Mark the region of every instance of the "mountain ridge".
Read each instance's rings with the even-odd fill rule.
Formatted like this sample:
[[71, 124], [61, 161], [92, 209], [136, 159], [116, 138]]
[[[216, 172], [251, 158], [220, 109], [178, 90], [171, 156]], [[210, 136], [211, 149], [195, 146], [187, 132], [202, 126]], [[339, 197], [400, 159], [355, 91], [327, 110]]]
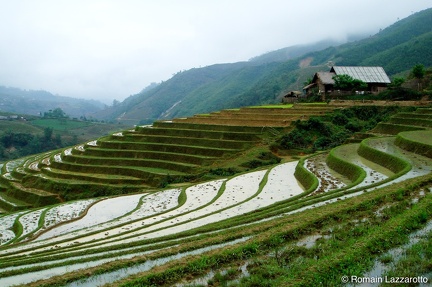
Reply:
[[[327, 63], [330, 61], [339, 65], [370, 65], [383, 66], [390, 76], [408, 70], [416, 64], [421, 63], [427, 67], [432, 65], [432, 56], [429, 48], [432, 41], [431, 29], [432, 25], [432, 9], [426, 9], [398, 21], [370, 37], [336, 46], [330, 46], [320, 50], [310, 51], [314, 47], [321, 47], [333, 42], [324, 40], [303, 48], [303, 55], [301, 51], [302, 46], [296, 46], [284, 48], [255, 57], [246, 62], [241, 62], [226, 64], [217, 64], [201, 68], [195, 68], [175, 74], [172, 78], [163, 82], [154, 89], [131, 96], [117, 106], [105, 112], [103, 116], [107, 120], [115, 118], [119, 121], [130, 124], [149, 124], [156, 120], [190, 116], [194, 114], [244, 106], [274, 103], [280, 102], [283, 95], [290, 90], [301, 90], [304, 81], [318, 71], [327, 69]], [[288, 51], [296, 52], [296, 57], [292, 58]]]

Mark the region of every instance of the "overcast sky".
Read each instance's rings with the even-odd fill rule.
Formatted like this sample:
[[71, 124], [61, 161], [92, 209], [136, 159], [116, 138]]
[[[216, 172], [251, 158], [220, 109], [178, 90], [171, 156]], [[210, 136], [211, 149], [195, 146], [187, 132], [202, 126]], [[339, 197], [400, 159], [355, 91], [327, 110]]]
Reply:
[[327, 38], [344, 39], [346, 34], [364, 33], [373, 34], [397, 21], [419, 11], [432, 7], [430, 0], [363, 0], [359, 1], [341, 0], [179, 0], [15, 0], [0, 0], [0, 85], [35, 90], [42, 89], [58, 95], [80, 98], [97, 99], [109, 103], [116, 99], [121, 101], [130, 95], [136, 94], [151, 83], [169, 79], [177, 71], [219, 63], [244, 61], [267, 52], [289, 46], [314, 42]]

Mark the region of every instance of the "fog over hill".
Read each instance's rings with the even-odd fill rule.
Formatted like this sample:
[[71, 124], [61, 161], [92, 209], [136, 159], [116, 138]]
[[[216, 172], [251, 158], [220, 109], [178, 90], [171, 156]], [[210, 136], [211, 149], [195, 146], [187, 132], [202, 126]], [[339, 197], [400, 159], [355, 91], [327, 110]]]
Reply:
[[170, 79], [130, 97], [121, 103], [94, 115], [107, 120], [115, 120], [130, 124], [150, 123], [158, 119], [167, 119], [188, 116], [198, 113], [205, 113], [222, 109], [261, 104], [274, 103], [280, 102], [282, 96], [289, 90], [301, 90], [306, 79], [312, 77], [315, 72], [329, 69], [326, 65], [330, 62], [340, 65], [360, 65], [383, 66], [390, 76], [410, 69], [416, 64], [420, 63], [427, 67], [432, 66], [432, 58], [430, 46], [432, 45], [432, 9], [427, 9], [400, 20], [374, 35], [369, 36], [363, 39], [339, 45], [335, 42], [330, 40], [321, 41], [310, 45], [287, 47], [255, 57], [249, 61], [226, 64], [218, 64], [188, 70], [177, 73]]
[[71, 117], [79, 117], [89, 115], [103, 109], [105, 105], [99, 101], [93, 100], [78, 99], [67, 97], [63, 97], [58, 95], [54, 95], [49, 92], [40, 90], [41, 91], [23, 90], [16, 88], [0, 86], [0, 111], [13, 113], [33, 115], [40, 115], [40, 114], [56, 108], [61, 108], [65, 113]]
[[233, 63], [250, 59], [259, 55], [286, 47], [307, 45], [327, 38], [340, 43], [353, 40], [351, 35], [372, 35], [394, 22], [431, 6], [430, 0], [405, 1], [401, 0], [364, 0], [353, 3], [341, 0], [328, 0], [324, 2], [313, 0], [294, 1], [278, 0], [232, 1], [226, 0], [208, 1], [185, 0], [180, 2], [171, 0], [149, 1], [130, 0], [126, 3], [114, 0], [94, 1], [74, 0], [66, 3], [50, 0], [38, 2], [23, 0], [19, 1], [2, 1], [0, 36], [3, 44], [0, 48], [0, 85], [29, 90], [43, 90], [63, 96], [98, 100], [109, 105], [115, 100], [122, 101], [130, 95], [134, 95], [153, 82], [167, 81], [176, 72], [222, 63]]

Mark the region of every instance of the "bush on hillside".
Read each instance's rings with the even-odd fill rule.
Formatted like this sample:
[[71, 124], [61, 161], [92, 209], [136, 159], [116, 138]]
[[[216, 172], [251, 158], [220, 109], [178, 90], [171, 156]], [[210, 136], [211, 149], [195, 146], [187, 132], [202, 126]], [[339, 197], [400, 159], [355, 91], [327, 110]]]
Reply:
[[283, 135], [273, 144], [273, 149], [299, 149], [307, 152], [319, 150], [325, 150], [342, 144], [355, 133], [360, 132], [365, 132], [375, 127], [379, 122], [386, 121], [394, 114], [403, 110], [409, 111], [413, 108], [403, 108], [396, 106], [383, 107], [373, 106], [357, 106], [336, 111], [329, 115], [318, 117], [312, 117], [306, 121], [297, 120], [294, 124], [295, 128], [290, 132]]
[[272, 165], [277, 164], [281, 162], [281, 158], [275, 155], [271, 152], [262, 152], [255, 158], [240, 165], [249, 169], [254, 169], [263, 166]]
[[379, 94], [379, 98], [383, 100], [419, 100], [421, 99], [423, 95], [419, 92], [415, 90], [401, 87], [398, 88], [385, 90]]

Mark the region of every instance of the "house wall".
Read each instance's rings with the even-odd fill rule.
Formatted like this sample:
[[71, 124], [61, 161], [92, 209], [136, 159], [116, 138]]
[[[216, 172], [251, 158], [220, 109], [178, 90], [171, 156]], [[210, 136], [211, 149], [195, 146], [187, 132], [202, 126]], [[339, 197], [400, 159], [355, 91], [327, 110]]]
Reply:
[[387, 88], [387, 86], [382, 84], [368, 84], [368, 90], [373, 94], [379, 94], [381, 92], [386, 90]]
[[298, 98], [296, 97], [285, 97], [283, 98], [282, 99], [282, 103], [293, 103], [298, 102]]
[[320, 80], [322, 79], [317, 79], [317, 86], [319, 90], [320, 93], [324, 93], [322, 92], [326, 93], [327, 92], [326, 85]]

